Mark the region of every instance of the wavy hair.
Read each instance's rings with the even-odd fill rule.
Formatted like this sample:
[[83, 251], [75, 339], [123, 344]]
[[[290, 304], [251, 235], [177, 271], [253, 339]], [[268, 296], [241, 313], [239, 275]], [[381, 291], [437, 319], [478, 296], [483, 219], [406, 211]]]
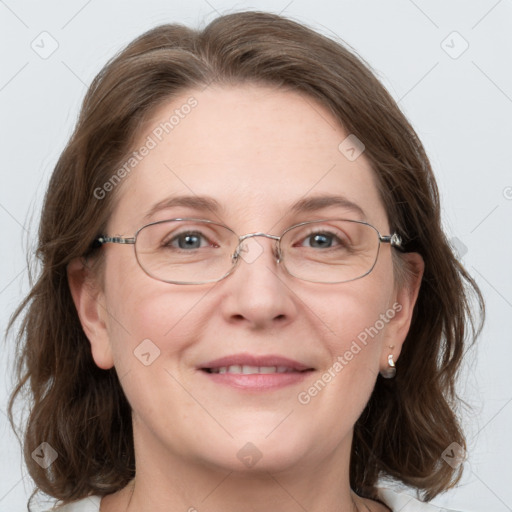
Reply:
[[[93, 361], [89, 342], [82, 328], [70, 292], [66, 271], [69, 261], [91, 253], [90, 244], [106, 227], [118, 190], [99, 200], [93, 192], [104, 185], [131, 152], [141, 125], [161, 105], [185, 91], [213, 83], [227, 85], [250, 82], [299, 91], [329, 109], [347, 133], [355, 134], [365, 144], [365, 155], [372, 166], [391, 229], [402, 234], [406, 251], [420, 253], [425, 263], [424, 276], [395, 379], [385, 381], [380, 376], [364, 412], [355, 424], [350, 466], [350, 485], [359, 495], [375, 499], [377, 479], [386, 475], [418, 489], [426, 501], [457, 483], [463, 466], [455, 469], [441, 460], [441, 453], [453, 442], [466, 446], [457, 415], [456, 379], [464, 353], [481, 331], [485, 311], [482, 295], [473, 279], [456, 258], [441, 227], [439, 193], [427, 155], [415, 131], [367, 64], [346, 46], [286, 17], [260, 12], [242, 12], [218, 17], [200, 31], [176, 24], [158, 26], [134, 40], [100, 70], [87, 91], [74, 132], [57, 163], [47, 189], [39, 228], [37, 254], [41, 266], [32, 289], [11, 318], [9, 330], [21, 319], [16, 341], [16, 383], [9, 401], [9, 417], [15, 429], [13, 409], [18, 397], [29, 394], [29, 416], [23, 431], [24, 459], [38, 490], [68, 503], [91, 494], [104, 495], [120, 490], [136, 475], [131, 410], [114, 369], [100, 370]], [[45, 440], [59, 455], [47, 470], [32, 460], [31, 452]], [[393, 251], [397, 282], [403, 281], [405, 264]]]

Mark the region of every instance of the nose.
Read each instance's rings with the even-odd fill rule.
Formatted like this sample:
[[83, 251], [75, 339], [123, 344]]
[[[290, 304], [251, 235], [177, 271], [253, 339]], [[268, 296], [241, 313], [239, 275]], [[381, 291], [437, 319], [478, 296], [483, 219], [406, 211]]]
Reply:
[[[238, 259], [241, 257], [245, 261], [250, 263], [251, 262], [258, 257], [263, 250], [263, 246], [256, 241], [253, 237], [264, 237], [272, 240], [279, 241], [281, 237], [260, 232], [252, 233], [244, 235], [239, 238], [239, 244], [233, 256], [234, 259]], [[277, 244], [274, 244], [272, 251], [278, 262], [280, 258], [279, 250]], [[247, 254], [250, 250], [251, 255], [248, 254], [244, 256], [243, 252]]]
[[244, 324], [254, 329], [259, 329], [284, 325], [292, 321], [297, 316], [297, 307], [294, 294], [289, 287], [290, 278], [278, 262], [276, 243], [278, 237], [261, 233], [253, 233], [242, 238], [237, 255], [238, 262], [236, 270], [221, 283], [224, 291], [221, 308], [224, 318], [230, 323]]

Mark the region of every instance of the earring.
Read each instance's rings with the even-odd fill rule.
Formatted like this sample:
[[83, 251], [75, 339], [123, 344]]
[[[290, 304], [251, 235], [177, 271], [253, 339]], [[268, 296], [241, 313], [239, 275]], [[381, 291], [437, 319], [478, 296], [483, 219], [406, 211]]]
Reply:
[[388, 357], [388, 368], [385, 368], [387, 369], [381, 371], [380, 373], [383, 378], [390, 379], [396, 376], [396, 368], [393, 359], [393, 354], [389, 354]]

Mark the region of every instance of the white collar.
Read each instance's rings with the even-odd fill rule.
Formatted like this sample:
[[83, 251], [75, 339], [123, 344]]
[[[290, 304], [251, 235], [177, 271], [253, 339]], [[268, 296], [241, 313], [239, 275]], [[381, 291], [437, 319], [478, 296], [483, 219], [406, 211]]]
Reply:
[[410, 494], [393, 489], [389, 487], [382, 486], [377, 486], [379, 499], [390, 508], [393, 512], [397, 511], [404, 512], [456, 512], [458, 511], [441, 508], [429, 503], [421, 502]]

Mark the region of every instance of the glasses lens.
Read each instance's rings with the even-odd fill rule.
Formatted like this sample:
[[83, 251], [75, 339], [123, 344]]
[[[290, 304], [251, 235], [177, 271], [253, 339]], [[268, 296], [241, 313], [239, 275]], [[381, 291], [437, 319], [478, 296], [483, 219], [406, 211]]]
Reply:
[[152, 277], [167, 282], [192, 284], [217, 281], [227, 274], [233, 266], [231, 257], [237, 246], [238, 238], [230, 229], [217, 223], [192, 219], [156, 222], [142, 228], [137, 235], [135, 247], [137, 259], [143, 270]]
[[312, 282], [333, 283], [344, 282], [360, 278], [370, 272], [373, 268], [377, 259], [380, 244], [377, 229], [367, 224], [355, 221], [339, 220], [325, 220], [312, 222], [297, 226], [285, 232], [281, 240], [282, 261], [288, 272], [295, 277]]

